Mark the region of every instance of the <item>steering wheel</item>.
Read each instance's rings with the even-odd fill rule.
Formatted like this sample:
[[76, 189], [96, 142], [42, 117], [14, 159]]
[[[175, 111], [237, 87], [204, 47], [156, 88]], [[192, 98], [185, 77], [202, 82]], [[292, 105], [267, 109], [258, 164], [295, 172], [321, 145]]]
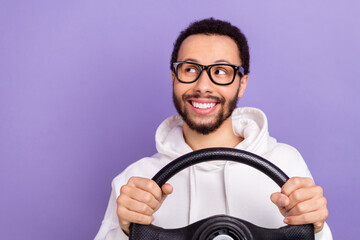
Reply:
[[[300, 225], [289, 225], [275, 229], [270, 229], [259, 227], [244, 220], [225, 215], [216, 215], [196, 222], [182, 228], [172, 229], [164, 229], [154, 225], [144, 225], [132, 223], [130, 227], [129, 240], [213, 240], [257, 240], [261, 239], [272, 240], [314, 240], [314, 230], [312, 224]], [[188, 167], [206, 161], [222, 160], [233, 161], [245, 164], [255, 168], [262, 172], [268, 176], [281, 187], [282, 187], [289, 178], [283, 171], [273, 164], [265, 159], [252, 153], [236, 149], [228, 148], [207, 148], [186, 154], [176, 159], [165, 166], [152, 178], [160, 187], [168, 181], [175, 174]]]

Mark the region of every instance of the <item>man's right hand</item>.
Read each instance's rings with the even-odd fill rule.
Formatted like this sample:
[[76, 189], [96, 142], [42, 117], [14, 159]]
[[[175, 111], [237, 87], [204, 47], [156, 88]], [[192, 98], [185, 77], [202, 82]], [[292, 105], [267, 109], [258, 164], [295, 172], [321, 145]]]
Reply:
[[166, 196], [172, 193], [173, 189], [171, 185], [167, 183], [163, 185], [161, 189], [153, 180], [145, 178], [137, 177], [131, 177], [126, 185], [123, 185], [120, 190], [120, 194], [117, 200], [117, 213], [121, 229], [128, 235], [130, 223], [136, 223], [143, 224], [147, 225], [152, 223], [153, 219], [153, 215], [159, 208], [164, 200], [165, 200]]

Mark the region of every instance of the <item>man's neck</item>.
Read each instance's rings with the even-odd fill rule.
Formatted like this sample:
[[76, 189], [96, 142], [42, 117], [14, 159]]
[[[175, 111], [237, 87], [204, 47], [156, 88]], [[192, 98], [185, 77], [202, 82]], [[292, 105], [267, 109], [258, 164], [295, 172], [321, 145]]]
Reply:
[[232, 148], [239, 144], [243, 139], [239, 137], [235, 136], [232, 127], [232, 120], [230, 116], [228, 119], [224, 121], [222, 125], [215, 131], [209, 134], [205, 135], [197, 132], [189, 128], [189, 126], [184, 122], [183, 128], [183, 132], [186, 143], [195, 151], [200, 149], [214, 147], [227, 147]]

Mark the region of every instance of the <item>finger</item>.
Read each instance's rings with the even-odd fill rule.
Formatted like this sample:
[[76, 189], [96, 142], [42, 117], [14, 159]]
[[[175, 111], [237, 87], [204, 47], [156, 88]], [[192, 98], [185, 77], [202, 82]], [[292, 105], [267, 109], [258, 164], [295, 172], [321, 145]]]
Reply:
[[305, 213], [316, 211], [325, 207], [327, 203], [326, 198], [322, 197], [320, 198], [313, 198], [299, 203], [289, 210], [287, 212], [287, 216], [294, 216], [301, 215]]
[[282, 193], [288, 196], [290, 196], [291, 193], [298, 189], [303, 188], [310, 187], [314, 185], [314, 183], [312, 179], [310, 178], [296, 177], [292, 177], [294, 178], [290, 178], [283, 186], [281, 190]]
[[284, 223], [292, 225], [300, 225], [304, 224], [317, 223], [318, 227], [319, 226], [318, 222], [324, 222], [326, 219], [328, 215], [328, 211], [326, 207], [316, 211], [306, 213], [299, 215], [293, 216], [289, 216], [285, 217], [284, 222]]
[[153, 219], [153, 216], [146, 215], [136, 212], [135, 212], [123, 207], [119, 207], [121, 208], [118, 208], [117, 213], [119, 218], [119, 222], [121, 226], [125, 231], [129, 229], [130, 223], [136, 223], [148, 225], [152, 223]]
[[319, 186], [314, 185], [314, 186], [303, 188], [298, 189], [292, 192], [289, 197], [290, 201], [290, 203], [287, 207], [287, 210], [289, 210], [301, 202], [314, 198], [318, 199], [322, 197], [323, 197], [323, 189]]
[[124, 207], [131, 211], [146, 215], [150, 216], [153, 215], [154, 211], [155, 210], [148, 205], [142, 202], [140, 202], [130, 198], [125, 198], [123, 202], [124, 202], [123, 208]]
[[[146, 204], [153, 209], [157, 208], [159, 204], [159, 200], [155, 199], [154, 195], [148, 192], [138, 188], [129, 186], [127, 185], [125, 185], [121, 187], [120, 192], [120, 196], [123, 197], [122, 195], [126, 195], [129, 198]], [[123, 201], [121, 204], [121, 205], [125, 205], [127, 208], [126, 204], [128, 201], [127, 202]], [[126, 198], [125, 196], [124, 199]]]
[[134, 187], [139, 188], [143, 190], [152, 194], [156, 199], [160, 199], [162, 195], [162, 192], [160, 188], [156, 183], [156, 182], [150, 179], [139, 177], [131, 177], [128, 182], [129, 185]]

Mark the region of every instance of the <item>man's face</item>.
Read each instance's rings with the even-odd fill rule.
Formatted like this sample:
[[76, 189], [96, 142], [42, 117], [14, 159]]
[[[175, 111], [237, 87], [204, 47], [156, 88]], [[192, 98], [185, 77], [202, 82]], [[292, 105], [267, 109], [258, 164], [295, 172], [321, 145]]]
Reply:
[[[230, 85], [221, 86], [216, 84], [211, 81], [205, 70], [204, 70], [197, 81], [193, 83], [187, 84], [178, 82], [174, 73], [172, 71], [173, 87], [173, 98], [174, 104], [178, 112], [183, 117], [184, 121], [191, 129], [203, 134], [209, 134], [219, 128], [226, 119], [231, 116], [232, 111], [236, 108], [236, 104], [239, 97], [242, 97], [247, 83], [247, 75], [243, 76], [240, 83], [240, 75], [236, 74], [234, 82]], [[177, 61], [183, 61], [192, 62], [204, 65], [208, 65], [218, 63], [225, 63], [237, 65], [241, 65], [238, 48], [234, 40], [227, 36], [198, 34], [187, 37], [183, 42], [179, 50]]]

